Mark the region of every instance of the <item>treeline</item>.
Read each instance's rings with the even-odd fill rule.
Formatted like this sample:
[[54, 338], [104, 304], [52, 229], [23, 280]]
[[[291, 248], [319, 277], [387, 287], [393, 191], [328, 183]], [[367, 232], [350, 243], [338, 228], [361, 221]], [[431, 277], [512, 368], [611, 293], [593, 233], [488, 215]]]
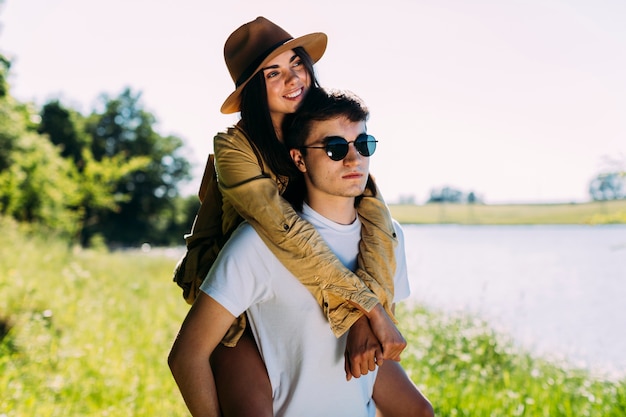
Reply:
[[37, 224], [83, 245], [133, 246], [146, 242], [159, 245], [182, 244], [182, 234], [189, 230], [199, 203], [196, 197], [181, 198], [178, 185], [190, 179], [190, 164], [183, 156], [183, 141], [175, 136], [164, 136], [155, 131], [156, 118], [144, 109], [140, 100], [141, 94], [127, 89], [115, 98], [104, 94], [99, 99], [100, 106], [86, 116], [55, 99], [38, 108], [31, 103], [22, 103], [11, 97], [8, 79], [11, 63], [5, 56], [0, 55], [0, 215], [11, 217], [20, 222]]

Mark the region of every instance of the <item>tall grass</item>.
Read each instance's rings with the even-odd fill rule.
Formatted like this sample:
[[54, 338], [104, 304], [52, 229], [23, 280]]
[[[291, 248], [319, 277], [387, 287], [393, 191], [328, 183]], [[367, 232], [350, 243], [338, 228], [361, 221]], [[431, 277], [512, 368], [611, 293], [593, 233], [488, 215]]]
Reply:
[[483, 321], [471, 316], [449, 315], [426, 310], [418, 306], [400, 308], [398, 314], [402, 332], [410, 343], [403, 357], [403, 364], [411, 377], [431, 400], [438, 416], [530, 416], [534, 417], [573, 416], [590, 416], [617, 417], [626, 415], [626, 379], [619, 382], [594, 377], [590, 371], [574, 367], [566, 363], [557, 363], [533, 356], [519, 347], [506, 335], [495, 331]]
[[[166, 365], [167, 353], [188, 308], [170, 277], [175, 259], [133, 252], [119, 253], [74, 250], [52, 236], [22, 229], [13, 223], [0, 219], [0, 379], [0, 416], [12, 417], [25, 416], [187, 416], [187, 411]], [[626, 416], [626, 381], [612, 382], [594, 378], [589, 372], [564, 365], [555, 365], [517, 350], [514, 344], [482, 323], [470, 317], [455, 317], [414, 306], [399, 309], [399, 316], [410, 346], [404, 356], [404, 366], [433, 403], [438, 416]]]
[[514, 205], [449, 204], [403, 205], [391, 205], [390, 209], [394, 217], [401, 223], [414, 224], [451, 224], [492, 225], [556, 224], [626, 224], [626, 200], [615, 200], [613, 201], [595, 202], [575, 204], [536, 204]]
[[147, 256], [134, 253], [116, 253], [73, 251], [62, 242], [39, 235], [24, 239], [16, 227], [5, 223], [0, 231], [2, 258], [0, 265], [0, 315], [7, 331], [0, 344], [0, 415], [13, 416], [162, 416], [186, 415], [186, 410], [166, 364], [166, 356], [187, 308], [170, 277], [174, 260]]

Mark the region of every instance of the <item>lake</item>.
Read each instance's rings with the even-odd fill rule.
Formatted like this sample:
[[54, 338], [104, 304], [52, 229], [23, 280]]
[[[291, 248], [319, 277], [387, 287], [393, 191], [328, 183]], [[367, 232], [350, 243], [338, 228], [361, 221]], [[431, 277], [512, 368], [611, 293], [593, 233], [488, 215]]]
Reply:
[[436, 309], [451, 312], [462, 311], [476, 314], [491, 323], [494, 328], [509, 334], [521, 345], [538, 354], [555, 359], [564, 359], [577, 366], [587, 367], [603, 375], [626, 376], [626, 225], [602, 226], [498, 226], [404, 225], [408, 269], [412, 292], [411, 299]]

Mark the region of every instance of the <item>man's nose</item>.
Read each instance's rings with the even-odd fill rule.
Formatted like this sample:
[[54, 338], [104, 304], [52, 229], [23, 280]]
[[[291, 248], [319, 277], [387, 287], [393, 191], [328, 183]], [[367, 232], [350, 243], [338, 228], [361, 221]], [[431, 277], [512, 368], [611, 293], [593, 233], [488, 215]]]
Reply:
[[353, 164], [356, 163], [360, 163], [362, 156], [357, 150], [354, 142], [350, 142], [349, 144], [348, 142], [348, 154], [347, 152], [345, 159], [344, 157], [344, 162]]

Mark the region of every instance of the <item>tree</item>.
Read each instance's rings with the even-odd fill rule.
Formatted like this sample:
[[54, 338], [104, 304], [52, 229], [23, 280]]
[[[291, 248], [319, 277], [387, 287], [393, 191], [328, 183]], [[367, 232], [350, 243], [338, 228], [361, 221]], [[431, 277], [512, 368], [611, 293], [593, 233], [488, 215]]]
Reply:
[[83, 168], [84, 162], [82, 158], [84, 150], [88, 147], [89, 143], [83, 130], [79, 123], [82, 118], [79, 114], [66, 108], [56, 99], [44, 105], [41, 111], [41, 121], [37, 129], [38, 133], [47, 135], [51, 142], [59, 147], [61, 154], [64, 158], [71, 158], [79, 170]]
[[10, 61], [0, 54], [0, 172], [8, 168], [10, 164], [9, 155], [11, 151], [13, 142], [17, 134], [16, 127], [11, 121], [14, 114], [12, 105], [8, 96], [8, 86], [7, 79], [10, 67]]
[[451, 203], [460, 203], [463, 197], [463, 193], [459, 190], [446, 186], [440, 189], [435, 189], [431, 190], [431, 195], [427, 203], [440, 203], [444, 202]]
[[118, 192], [118, 183], [134, 172], [147, 169], [151, 161], [147, 156], [136, 156], [128, 157], [122, 153], [111, 156], [103, 156], [97, 162], [92, 154], [90, 137], [84, 130], [85, 118], [75, 111], [64, 107], [59, 101], [55, 100], [44, 105], [41, 111], [41, 121], [37, 129], [40, 134], [44, 135], [57, 147], [58, 151], [73, 167], [71, 176], [77, 195], [70, 207], [75, 213], [77, 220], [76, 240], [84, 246], [89, 244], [94, 235], [99, 233], [98, 227], [102, 226], [102, 220], [108, 212], [116, 212], [120, 210], [120, 204], [131, 200], [131, 192]]
[[186, 159], [179, 155], [183, 145], [182, 139], [172, 136], [161, 136], [154, 129], [155, 117], [144, 110], [140, 101], [140, 94], [133, 94], [130, 89], [126, 89], [116, 98], [111, 98], [105, 95], [101, 97], [104, 109], [100, 112], [94, 111], [87, 120], [86, 130], [91, 139], [91, 151], [96, 161], [116, 157], [126, 160], [135, 157], [148, 157], [149, 163], [141, 169], [130, 172], [117, 182], [115, 193], [129, 196], [128, 200], [119, 203], [119, 210], [101, 213], [98, 224], [93, 225], [93, 232], [101, 233], [108, 242], [126, 245], [135, 245], [147, 241], [158, 241], [164, 231], [160, 216], [173, 208], [173, 201], [178, 195], [178, 183], [190, 178], [190, 166]]
[[482, 200], [473, 190], [466, 194], [460, 190], [445, 185], [444, 187], [431, 189], [430, 197], [427, 203], [459, 203], [478, 204], [482, 203]]
[[613, 172], [609, 173], [605, 173], [597, 175], [590, 183], [589, 188], [589, 192], [593, 200], [598, 201], [625, 199], [626, 197], [626, 177], [624, 172]]
[[9, 92], [8, 82], [7, 80], [9, 71], [11, 64], [10, 60], [5, 57], [4, 55], [0, 54], [0, 98], [3, 98], [7, 96]]
[[43, 137], [36, 134], [33, 121], [37, 116], [30, 106], [17, 103], [10, 95], [0, 96], [0, 146], [2, 153], [0, 160], [0, 214], [12, 217], [23, 222], [38, 222], [56, 231], [72, 235], [76, 230], [76, 217], [68, 207], [75, 203], [77, 197], [75, 184], [71, 179], [72, 166], [60, 156], [57, 149]]
[[171, 242], [174, 235], [179, 242], [181, 234], [189, 228], [188, 221], [191, 206], [178, 196], [178, 184], [189, 179], [190, 164], [179, 155], [183, 145], [182, 140], [173, 136], [161, 136], [154, 129], [155, 117], [143, 109], [139, 100], [140, 96], [127, 89], [117, 98], [102, 97], [102, 108], [86, 117], [56, 101], [47, 102], [38, 115], [33, 105], [19, 103], [10, 96], [7, 80], [11, 62], [0, 54], [0, 214], [11, 216], [22, 222], [37, 222], [78, 238], [85, 245], [95, 235], [102, 235], [108, 243], [135, 244], [150, 241], [157, 243]]
[[620, 154], [615, 155], [607, 155], [603, 157], [602, 163], [604, 167], [603, 172], [597, 175], [589, 184], [589, 192], [593, 200], [600, 201], [626, 199], [626, 155]]
[[178, 246], [184, 244], [184, 235], [190, 231], [194, 220], [200, 205], [200, 201], [196, 195], [182, 197], [178, 197], [173, 200], [173, 204], [170, 209], [163, 213], [160, 217], [161, 223], [157, 229], [164, 231], [154, 238], [153, 243], [161, 245], [173, 245]]
[[10, 68], [10, 61], [0, 54], [0, 214], [12, 217], [23, 222], [37, 222], [63, 233], [70, 234], [75, 230], [75, 217], [68, 207], [76, 198], [76, 189], [70, 177], [72, 167], [61, 158], [55, 147], [35, 132], [37, 114], [30, 105], [17, 102], [11, 97], [7, 81]]

